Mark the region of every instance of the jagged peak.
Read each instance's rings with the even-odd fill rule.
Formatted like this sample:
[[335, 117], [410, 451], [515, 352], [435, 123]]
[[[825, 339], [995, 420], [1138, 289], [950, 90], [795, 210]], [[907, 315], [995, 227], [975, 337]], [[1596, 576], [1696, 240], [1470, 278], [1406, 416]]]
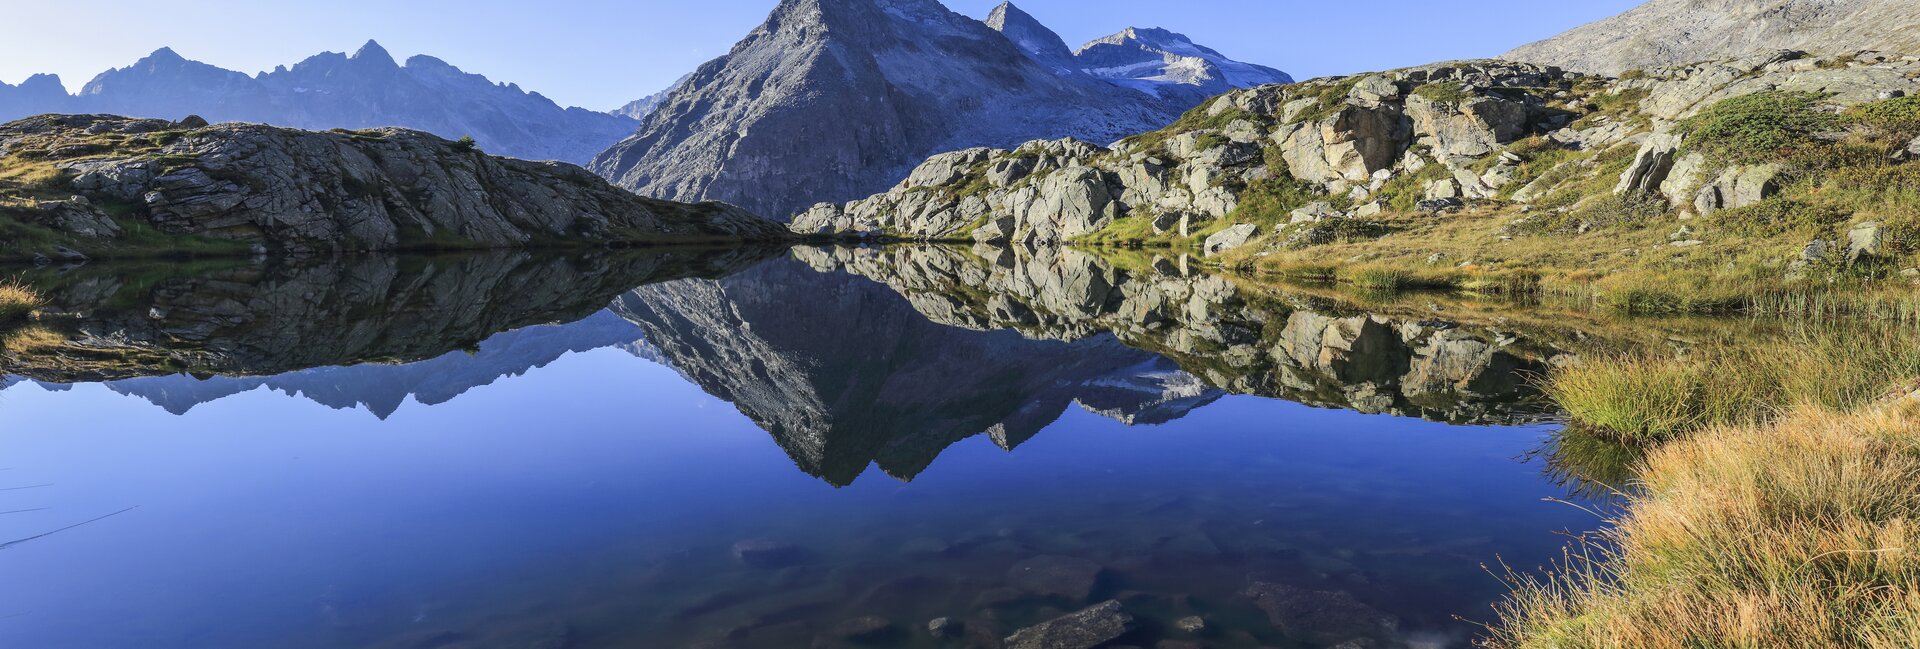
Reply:
[[398, 67], [397, 63], [386, 49], [374, 40], [370, 39], [364, 45], [351, 55], [350, 60], [361, 62], [382, 64], [387, 66]]
[[408, 58], [404, 67], [412, 69], [437, 70], [441, 71], [460, 72], [459, 68], [440, 58], [423, 54], [419, 54]]
[[166, 62], [183, 62], [187, 60], [172, 49], [173, 48], [164, 46], [157, 49], [142, 59], [143, 61]]
[[1071, 60], [1073, 53], [1058, 34], [1035, 18], [1010, 2], [1005, 2], [993, 10], [984, 22], [986, 26], [1002, 34], [1019, 49], [1038, 62], [1053, 68], [1072, 68]]
[[1011, 1], [1003, 2], [992, 10], [985, 21], [989, 26], [999, 30], [1003, 28], [1007, 21], [1012, 20], [1018, 21], [1023, 20], [1037, 22], [1031, 15], [1016, 6]]
[[58, 87], [62, 88], [64, 93], [64, 84], [60, 76], [56, 74], [42, 73], [37, 73], [30, 76], [18, 85], [21, 88], [25, 88], [41, 86], [46, 87]]

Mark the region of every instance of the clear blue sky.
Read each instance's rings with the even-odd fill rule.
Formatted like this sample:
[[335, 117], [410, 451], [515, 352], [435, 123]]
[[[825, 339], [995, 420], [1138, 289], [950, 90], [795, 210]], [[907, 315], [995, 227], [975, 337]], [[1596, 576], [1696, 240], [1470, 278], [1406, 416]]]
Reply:
[[[80, 15], [66, 2], [1, 0], [10, 19], [0, 44], [0, 81], [15, 83], [36, 72], [54, 72], [73, 90], [104, 69], [123, 66], [160, 47], [169, 45], [188, 58], [250, 73], [292, 63], [319, 51], [350, 51], [372, 37], [401, 58], [426, 52], [470, 71], [539, 91], [563, 104], [606, 110], [658, 90], [704, 61], [721, 54], [765, 17], [778, 0], [545, 0], [271, 0], [176, 0], [159, 9], [149, 0], [93, 0]], [[1179, 31], [1236, 59], [1278, 67], [1301, 78], [1405, 66], [1445, 59], [1488, 56], [1633, 7], [1641, 0], [1338, 0], [1027, 0], [1016, 2], [1075, 45], [1132, 26], [1157, 26]], [[982, 18], [999, 0], [945, 0], [955, 11]]]

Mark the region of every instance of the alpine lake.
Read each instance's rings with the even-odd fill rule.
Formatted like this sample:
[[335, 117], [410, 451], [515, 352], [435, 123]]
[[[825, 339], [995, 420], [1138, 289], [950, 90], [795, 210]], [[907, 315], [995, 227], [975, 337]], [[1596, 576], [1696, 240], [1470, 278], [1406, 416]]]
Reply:
[[1436, 294], [1370, 295], [1221, 274], [1178, 254], [907, 246], [628, 252], [580, 257], [516, 253], [44, 267], [20, 272], [49, 301], [38, 321], [6, 332], [0, 397], [0, 646], [49, 649], [872, 647], [1436, 648], [1469, 646], [1514, 574], [1538, 574], [1600, 525], [1627, 476], [1633, 452], [1567, 436], [1536, 384], [1543, 373], [1588, 354], [1765, 339], [1785, 325], [1753, 320], [1623, 319], [1563, 306]]

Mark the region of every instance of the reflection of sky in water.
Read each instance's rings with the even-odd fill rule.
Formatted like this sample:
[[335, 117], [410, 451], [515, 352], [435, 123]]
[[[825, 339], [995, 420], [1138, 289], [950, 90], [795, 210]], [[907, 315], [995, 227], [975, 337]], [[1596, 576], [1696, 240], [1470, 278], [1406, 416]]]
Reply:
[[[1212, 516], [1237, 529], [1260, 525], [1350, 561], [1403, 567], [1430, 556], [1435, 575], [1404, 575], [1419, 591], [1407, 597], [1454, 605], [1498, 592], [1473, 564], [1497, 553], [1537, 562], [1560, 545], [1552, 530], [1589, 523], [1582, 513], [1538, 500], [1560, 493], [1517, 457], [1540, 441], [1540, 429], [1462, 427], [1305, 407], [1250, 397], [1231, 397], [1164, 426], [1130, 428], [1076, 409], [1012, 454], [977, 436], [954, 446], [910, 485], [873, 472], [841, 490], [800, 472], [750, 421], [672, 372], [623, 351], [604, 349], [566, 356], [546, 368], [478, 388], [443, 405], [403, 407], [386, 421], [261, 389], [210, 402], [180, 417], [93, 384], [55, 393], [24, 384], [0, 392], [0, 447], [8, 483], [54, 486], [0, 494], [4, 508], [52, 507], [0, 519], [9, 539], [137, 504], [135, 512], [0, 552], [0, 645], [26, 647], [185, 647], [350, 646], [397, 631], [451, 624], [498, 602], [567, 601], [576, 590], [602, 599], [635, 596], [624, 618], [646, 618], [670, 601], [627, 592], [647, 583], [626, 570], [671, 553], [710, 556], [745, 538], [774, 537], [830, 549], [885, 537], [1025, 526], [1045, 544], [1048, 533], [1123, 546], [1130, 516], [1154, 517], [1171, 508], [1204, 526]], [[1457, 541], [1465, 558], [1419, 549]]]

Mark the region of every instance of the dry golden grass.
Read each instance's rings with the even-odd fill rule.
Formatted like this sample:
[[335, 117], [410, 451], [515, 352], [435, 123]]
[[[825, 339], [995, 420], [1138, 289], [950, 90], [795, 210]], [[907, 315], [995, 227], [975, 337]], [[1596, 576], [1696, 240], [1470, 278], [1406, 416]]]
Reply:
[[1516, 592], [1500, 606], [1501, 619], [1482, 644], [1497, 649], [1541, 648], [1858, 647], [1873, 649], [1920, 646], [1920, 412], [1911, 399], [1853, 414], [1812, 406], [1800, 407], [1771, 425], [1715, 427], [1651, 453], [1639, 478], [1644, 487], [1603, 541], [1569, 558], [1562, 572], [1542, 578], [1515, 577]]
[[0, 324], [16, 322], [26, 319], [43, 304], [43, 300], [32, 288], [13, 280], [0, 282]]
[[36, 326], [29, 326], [0, 334], [0, 351], [17, 354], [24, 354], [56, 348], [66, 344], [67, 338], [47, 328]]

